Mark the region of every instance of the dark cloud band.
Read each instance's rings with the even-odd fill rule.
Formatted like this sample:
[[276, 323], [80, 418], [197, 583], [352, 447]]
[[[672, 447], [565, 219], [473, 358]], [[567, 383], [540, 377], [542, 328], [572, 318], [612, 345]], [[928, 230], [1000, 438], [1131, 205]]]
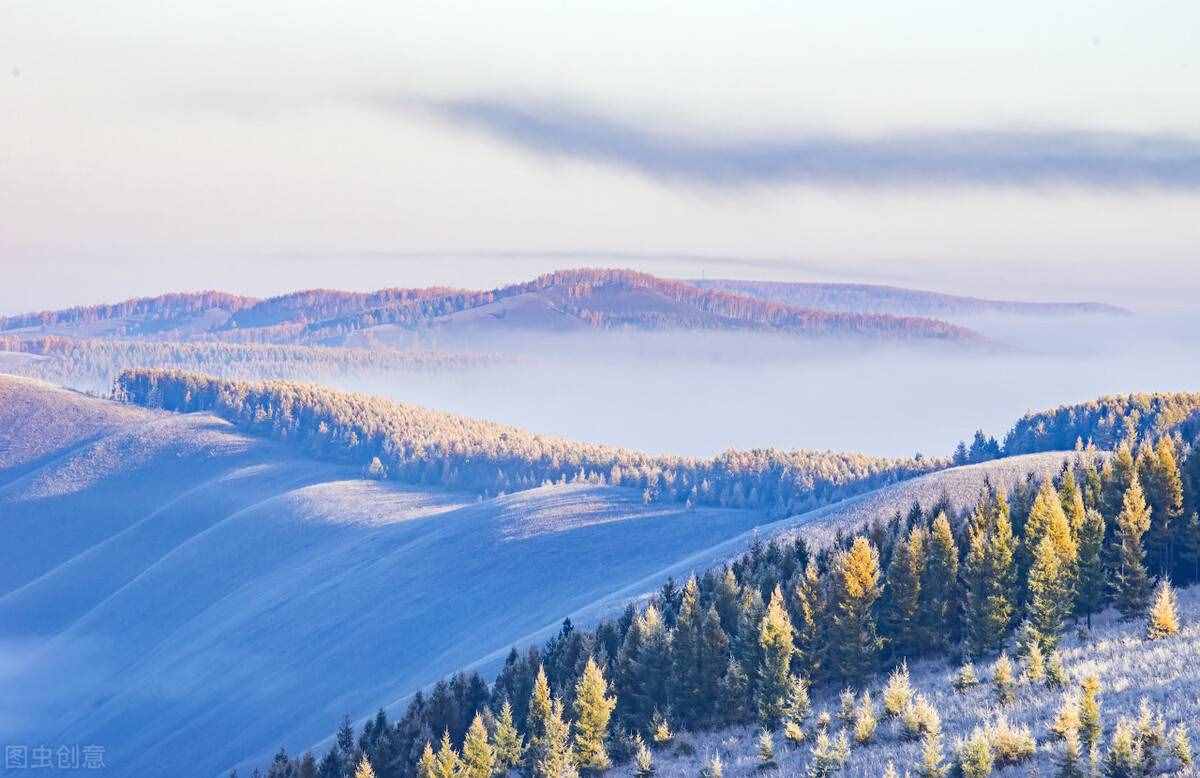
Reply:
[[[1200, 141], [1179, 136], [1063, 131], [1001, 131], [913, 132], [866, 139], [820, 134], [710, 140], [671, 133], [560, 105], [514, 102], [492, 99], [419, 100], [421, 106], [455, 125], [479, 131], [540, 155], [581, 159], [632, 170], [652, 178], [680, 184], [719, 187], [796, 184], [870, 186], [1014, 186], [1058, 185], [1108, 189], [1144, 188], [1200, 191]], [[411, 100], [386, 101], [393, 109], [414, 104]]]

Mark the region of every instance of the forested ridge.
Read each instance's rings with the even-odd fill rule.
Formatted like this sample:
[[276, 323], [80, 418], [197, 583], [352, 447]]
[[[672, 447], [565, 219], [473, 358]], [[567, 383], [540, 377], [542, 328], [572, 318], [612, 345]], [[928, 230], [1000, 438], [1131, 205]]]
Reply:
[[[891, 719], [902, 738], [921, 742], [919, 762], [899, 766], [925, 778], [984, 778], [997, 768], [1025, 763], [1041, 748], [1053, 749], [1059, 777], [1135, 778], [1159, 773], [1164, 763], [1186, 768], [1191, 762], [1190, 730], [1194, 709], [1169, 722], [1148, 703], [1139, 711], [1103, 711], [1100, 681], [1085, 668], [1066, 668], [1057, 648], [1071, 625], [1089, 631], [1093, 614], [1112, 606], [1149, 641], [1172, 640], [1180, 631], [1173, 588], [1200, 582], [1200, 455], [1165, 436], [1134, 451], [1125, 444], [1101, 466], [1085, 452], [1057, 473], [1032, 474], [1009, 493], [986, 487], [973, 507], [956, 513], [947, 503], [913, 510], [840, 537], [827, 548], [813, 549], [803, 540], [754, 544], [741, 558], [678, 584], [669, 579], [649, 602], [585, 631], [567, 622], [547, 645], [512, 652], [491, 684], [475, 673], [460, 673], [415, 696], [396, 722], [381, 711], [357, 733], [346, 719], [325, 756], [276, 754], [267, 776], [481, 778], [518, 771], [536, 778], [570, 778], [631, 761], [638, 776], [653, 774], [656, 755], [687, 753], [689, 734], [741, 724], [757, 725], [761, 768], [773, 768], [777, 737], [808, 754], [807, 775], [824, 778], [842, 770], [852, 750], [886, 736], [878, 724]], [[908, 663], [941, 655], [962, 662], [955, 685], [964, 694], [986, 682], [996, 721], [963, 736], [947, 755], [938, 710], [909, 682]], [[1079, 689], [1067, 695], [1045, 734], [1009, 724], [1002, 715], [1021, 685], [1066, 692], [1070, 677], [1083, 677]], [[809, 695], [833, 696], [843, 689], [837, 711], [815, 711]], [[996, 656], [991, 678], [979, 679], [971, 661]], [[705, 764], [705, 778], [720, 778], [720, 755]], [[888, 671], [892, 673], [878, 698], [866, 690]]]
[[956, 465], [986, 461], [1000, 457], [1041, 452], [1093, 448], [1115, 451], [1123, 442], [1135, 448], [1139, 443], [1170, 434], [1181, 440], [1193, 440], [1200, 432], [1200, 392], [1156, 392], [1105, 396], [1098, 399], [1024, 414], [1007, 433], [1002, 444], [978, 430], [971, 444], [960, 443], [954, 457]]
[[[386, 323], [412, 327], [430, 319], [529, 293], [545, 294], [565, 312], [598, 328], [632, 327], [653, 329], [674, 328], [757, 327], [807, 334], [868, 334], [880, 337], [915, 337], [971, 341], [982, 340], [968, 329], [937, 320], [876, 314], [836, 312], [791, 306], [724, 291], [705, 290], [687, 282], [673, 281], [634, 271], [606, 269], [579, 269], [546, 274], [533, 280], [485, 292], [459, 291], [444, 295], [423, 295], [342, 318], [309, 324], [307, 331], [311, 335], [327, 332], [343, 333]], [[614, 292], [650, 293], [670, 306], [649, 305], [638, 299], [628, 303], [608, 297]]]
[[242, 343], [223, 341], [174, 341], [135, 339], [68, 338], [57, 336], [21, 336], [0, 334], [0, 350], [45, 358], [5, 367], [7, 371], [58, 383], [109, 388], [121, 371], [132, 368], [168, 368], [200, 372], [216, 376], [250, 379], [291, 379], [327, 376], [364, 375], [380, 372], [428, 371], [483, 366], [515, 359], [497, 355], [380, 348], [321, 347], [266, 343]]
[[987, 299], [875, 284], [758, 281], [728, 279], [704, 279], [689, 281], [702, 288], [726, 291], [793, 305], [831, 310], [885, 313], [920, 316], [977, 316], [987, 314], [998, 314], [1035, 316], [1102, 315], [1130, 315], [1128, 310], [1114, 305], [1090, 302], [1035, 302]]
[[[98, 324], [108, 333], [123, 337], [160, 337], [281, 343], [336, 344], [342, 338], [383, 324], [415, 330], [442, 323], [445, 317], [522, 296], [535, 296], [549, 309], [594, 329], [750, 329], [811, 336], [849, 336], [879, 340], [929, 340], [979, 344], [985, 340], [969, 329], [936, 319], [861, 312], [833, 311], [784, 304], [726, 291], [702, 289], [688, 282], [669, 280], [630, 270], [585, 268], [549, 273], [532, 280], [489, 290], [466, 290], [437, 287], [418, 289], [392, 288], [369, 292], [306, 290], [264, 299], [213, 292], [178, 294], [0, 318], [0, 331], [42, 329], [42, 334], [90, 336]], [[555, 327], [552, 319], [531, 322], [531, 326]]]
[[284, 440], [318, 457], [361, 465], [373, 476], [416, 484], [434, 484], [492, 495], [536, 487], [548, 483], [584, 481], [641, 489], [644, 499], [755, 509], [782, 517], [947, 466], [945, 459], [893, 459], [848, 453], [773, 450], [729, 451], [709, 459], [649, 455], [625, 449], [535, 434], [518, 428], [353, 393], [333, 391], [316, 385], [278, 381], [244, 382], [173, 370], [135, 369], [122, 372], [114, 384], [115, 399], [179, 412], [210, 411], [250, 432]]

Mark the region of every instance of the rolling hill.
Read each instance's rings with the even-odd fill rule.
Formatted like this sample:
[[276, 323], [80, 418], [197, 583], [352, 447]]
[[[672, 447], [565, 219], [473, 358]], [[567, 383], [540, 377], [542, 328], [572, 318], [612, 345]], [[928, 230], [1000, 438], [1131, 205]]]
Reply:
[[741, 536], [763, 519], [756, 512], [644, 504], [637, 490], [585, 484], [540, 488], [483, 501], [469, 494], [432, 488], [416, 489], [360, 478], [359, 469], [310, 460], [274, 442], [239, 434], [229, 423], [208, 414], [169, 415], [90, 398], [24, 379], [0, 378], [0, 519], [7, 542], [0, 547], [0, 637], [7, 694], [0, 724], [6, 742], [106, 743], [109, 763], [122, 775], [166, 774], [187, 765], [215, 775], [244, 759], [260, 759], [282, 743], [300, 749], [326, 736], [329, 723], [348, 711], [358, 716], [390, 704], [452, 670], [497, 657], [515, 643], [539, 639], [570, 613], [580, 617], [652, 587], [678, 560]]
[[1128, 310], [1114, 305], [1092, 302], [1034, 302], [977, 298], [883, 285], [801, 282], [750, 281], [731, 279], [706, 279], [689, 281], [700, 288], [745, 295], [782, 304], [836, 311], [912, 316], [957, 318], [999, 314], [1003, 315], [1051, 317], [1072, 316], [1117, 316], [1130, 314]]
[[167, 295], [118, 303], [0, 318], [0, 333], [23, 336], [115, 337], [172, 340], [210, 339], [317, 345], [409, 345], [423, 337], [460, 345], [485, 336], [500, 340], [518, 333], [565, 333], [594, 330], [721, 330], [770, 332], [819, 338], [838, 337], [887, 341], [946, 342], [967, 345], [981, 345], [985, 339], [968, 329], [934, 319], [792, 305], [625, 270], [583, 269], [552, 273], [526, 282], [490, 290], [388, 289], [365, 293], [313, 289], [263, 300], [213, 292]]
[[105, 401], [24, 379], [0, 376], [0, 522], [8, 542], [0, 547], [0, 641], [8, 702], [37, 700], [0, 711], [0, 734], [11, 741], [108, 743], [108, 759], [123, 774], [160, 774], [198, 765], [213, 776], [237, 763], [260, 764], [281, 743], [294, 753], [323, 739], [343, 712], [363, 717], [462, 667], [494, 667], [511, 645], [544, 640], [566, 615], [583, 624], [612, 612], [666, 580], [720, 564], [742, 552], [756, 536], [800, 530], [826, 534], [839, 521], [851, 527], [930, 495], [973, 493], [985, 474], [1047, 467], [1066, 455], [1017, 458], [936, 473], [827, 509], [773, 521], [760, 511], [645, 501], [642, 490], [587, 482], [537, 487], [490, 498], [433, 486], [409, 486], [363, 478], [361, 466], [311, 459], [290, 445], [246, 434], [211, 412], [174, 414]]

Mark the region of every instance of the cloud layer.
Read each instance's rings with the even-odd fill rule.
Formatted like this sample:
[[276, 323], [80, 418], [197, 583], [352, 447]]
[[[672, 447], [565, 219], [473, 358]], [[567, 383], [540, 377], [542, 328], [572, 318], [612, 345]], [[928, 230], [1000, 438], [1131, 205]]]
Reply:
[[[1104, 189], [1144, 188], [1174, 190], [1200, 190], [1200, 140], [1166, 135], [1077, 131], [942, 131], [914, 132], [866, 138], [821, 134], [798, 134], [785, 136], [708, 138], [679, 134], [557, 104], [486, 99], [417, 100], [419, 107], [456, 126], [480, 132], [539, 155], [572, 158], [622, 168], [673, 184], [724, 187], [779, 185], [1020, 187], [1054, 185]], [[412, 110], [412, 100], [388, 100], [378, 103], [389, 110]]]

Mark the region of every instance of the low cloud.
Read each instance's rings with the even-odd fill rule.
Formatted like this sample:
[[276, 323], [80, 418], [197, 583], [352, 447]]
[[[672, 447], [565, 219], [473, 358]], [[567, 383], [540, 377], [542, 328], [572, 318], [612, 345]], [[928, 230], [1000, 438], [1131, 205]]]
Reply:
[[405, 98], [374, 100], [374, 106], [399, 113], [420, 109], [464, 129], [479, 132], [545, 157], [570, 158], [626, 169], [667, 183], [720, 188], [775, 185], [1028, 187], [1049, 185], [1118, 190], [1140, 188], [1189, 191], [1200, 189], [1200, 139], [1166, 135], [1083, 131], [923, 131], [864, 137], [809, 133], [757, 137], [735, 136], [706, 137], [675, 132], [556, 103], [479, 99], [414, 100]]

